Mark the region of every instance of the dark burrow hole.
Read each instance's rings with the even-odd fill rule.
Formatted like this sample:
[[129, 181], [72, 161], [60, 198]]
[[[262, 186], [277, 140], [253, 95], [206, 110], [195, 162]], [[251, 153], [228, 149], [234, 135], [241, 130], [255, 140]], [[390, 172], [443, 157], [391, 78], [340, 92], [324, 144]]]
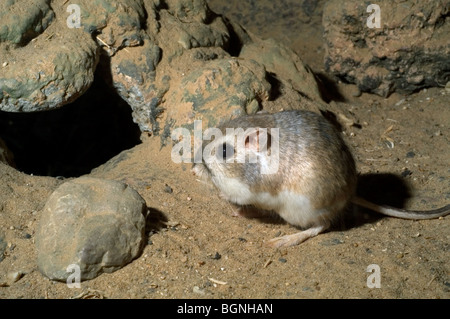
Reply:
[[13, 113], [0, 111], [0, 136], [13, 154], [16, 168], [24, 173], [45, 176], [77, 177], [88, 173], [93, 169], [104, 163], [122, 151], [131, 148], [140, 143], [140, 131], [137, 125], [132, 120], [131, 107], [123, 100], [101, 79], [96, 79], [87, 92], [72, 103], [50, 111], [27, 113]]

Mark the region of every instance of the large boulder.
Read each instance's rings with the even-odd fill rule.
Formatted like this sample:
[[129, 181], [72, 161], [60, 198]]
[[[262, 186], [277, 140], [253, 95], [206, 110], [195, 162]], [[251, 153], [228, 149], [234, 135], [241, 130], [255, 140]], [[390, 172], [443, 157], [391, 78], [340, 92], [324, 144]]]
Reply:
[[325, 64], [327, 70], [347, 82], [356, 84], [361, 91], [374, 93], [382, 96], [386, 96], [395, 91], [407, 94], [426, 87], [437, 86], [444, 86], [450, 79], [450, 43], [449, 39], [450, 27], [448, 16], [450, 12], [450, 2], [446, 0], [427, 1], [413, 0], [382, 0], [374, 2], [379, 6], [380, 27], [375, 26], [377, 10], [372, 9], [367, 12], [367, 8], [370, 3], [356, 0], [343, 1], [331, 0], [325, 4], [323, 15], [323, 22], [326, 51]]
[[143, 242], [145, 227], [146, 204], [139, 194], [124, 183], [89, 177], [82, 177], [61, 184], [52, 194], [43, 209], [36, 235], [37, 262], [39, 270], [46, 276], [53, 280], [65, 281], [72, 273], [73, 267], [79, 267], [80, 273], [80, 280], [92, 279], [104, 272], [112, 272], [119, 269], [137, 257], [143, 247]]

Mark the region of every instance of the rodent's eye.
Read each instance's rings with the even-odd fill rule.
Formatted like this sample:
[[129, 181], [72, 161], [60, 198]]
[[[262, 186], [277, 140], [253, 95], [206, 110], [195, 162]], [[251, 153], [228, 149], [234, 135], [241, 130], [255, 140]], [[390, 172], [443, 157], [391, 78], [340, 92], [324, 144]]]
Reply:
[[222, 146], [221, 151], [219, 147], [219, 152], [217, 152], [217, 156], [219, 160], [225, 160], [233, 156], [234, 155], [234, 151], [233, 147], [226, 143], [223, 143]]

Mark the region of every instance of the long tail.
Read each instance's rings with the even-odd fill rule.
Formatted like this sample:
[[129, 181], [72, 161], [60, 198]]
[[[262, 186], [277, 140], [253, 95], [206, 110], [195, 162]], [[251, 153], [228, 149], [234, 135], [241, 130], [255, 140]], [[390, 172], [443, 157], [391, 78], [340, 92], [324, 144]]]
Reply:
[[387, 216], [395, 217], [405, 219], [411, 219], [415, 220], [424, 219], [432, 219], [440, 217], [445, 216], [450, 213], [450, 204], [435, 210], [423, 211], [406, 210], [392, 207], [388, 206], [378, 205], [359, 197], [354, 197], [351, 201], [355, 204], [372, 210]]

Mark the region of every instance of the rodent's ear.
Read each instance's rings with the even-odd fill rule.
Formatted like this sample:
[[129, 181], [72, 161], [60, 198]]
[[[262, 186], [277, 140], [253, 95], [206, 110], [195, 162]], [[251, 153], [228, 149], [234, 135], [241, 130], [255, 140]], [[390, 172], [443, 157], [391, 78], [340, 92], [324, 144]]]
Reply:
[[258, 152], [270, 149], [271, 145], [272, 138], [270, 132], [269, 134], [266, 128], [258, 128], [254, 131], [252, 131], [246, 136], [245, 141], [245, 147], [246, 149], [250, 149]]
[[246, 135], [245, 140], [245, 148], [247, 149], [258, 150], [258, 131], [254, 131], [256, 132], [251, 132], [250, 134]]

